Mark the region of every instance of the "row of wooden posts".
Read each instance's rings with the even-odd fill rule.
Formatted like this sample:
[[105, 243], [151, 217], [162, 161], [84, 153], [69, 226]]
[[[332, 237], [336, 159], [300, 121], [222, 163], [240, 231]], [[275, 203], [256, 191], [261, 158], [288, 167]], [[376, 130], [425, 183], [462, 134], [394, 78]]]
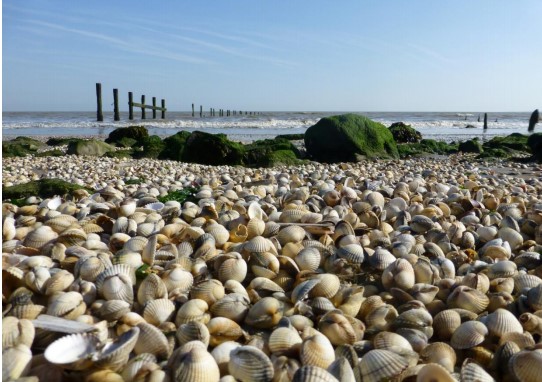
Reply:
[[[165, 105], [165, 99], [161, 99], [161, 106], [156, 106], [156, 97], [152, 97], [152, 105], [145, 105], [145, 95], [141, 95], [141, 102], [137, 103], [133, 101], [133, 93], [128, 91], [129, 120], [134, 120], [133, 111], [133, 107], [141, 108], [141, 119], [146, 119], [146, 114], [145, 109], [152, 109], [152, 118], [156, 120], [156, 112], [157, 110], [161, 111], [161, 119], [165, 119], [165, 113], [167, 109]], [[102, 100], [102, 94], [101, 83], [96, 83], [97, 109], [97, 121], [103, 121]], [[114, 121], [120, 121], [119, 103], [118, 94], [118, 89], [113, 89]], [[243, 111], [229, 110], [219, 109], [218, 111], [220, 117], [226, 116], [227, 117], [234, 115], [243, 115]], [[214, 108], [210, 108], [209, 112], [209, 116], [216, 116], [216, 111]], [[260, 113], [244, 111], [244, 115], [256, 115]], [[192, 117], [195, 117], [195, 105], [192, 103]], [[200, 117], [203, 117], [203, 106], [200, 104]]]

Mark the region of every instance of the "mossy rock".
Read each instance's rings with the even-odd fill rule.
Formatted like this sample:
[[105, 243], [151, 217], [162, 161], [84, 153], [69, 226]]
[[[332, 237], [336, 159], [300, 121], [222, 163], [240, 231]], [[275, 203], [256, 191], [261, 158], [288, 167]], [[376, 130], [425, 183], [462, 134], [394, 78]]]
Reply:
[[196, 163], [208, 165], [243, 165], [243, 160], [244, 148], [242, 144], [235, 142], [229, 140], [225, 134], [212, 134], [196, 131], [191, 134], [187, 139], [182, 154], [182, 160], [185, 162]]
[[282, 164], [295, 164], [299, 163], [300, 152], [290, 141], [280, 136], [273, 139], [259, 140], [245, 146], [245, 153], [243, 161], [248, 167], [270, 167]]
[[322, 118], [319, 122], [312, 126], [306, 131], [304, 139], [306, 148], [309, 156], [318, 161], [331, 163], [342, 162], [353, 162], [365, 158], [395, 158], [399, 156], [396, 143], [390, 131], [382, 124], [375, 122], [364, 116], [352, 114], [347, 114]]
[[61, 150], [55, 149], [51, 150], [49, 150], [41, 152], [35, 154], [36, 157], [46, 157], [50, 156], [55, 157], [60, 157], [65, 155], [65, 152]]
[[159, 136], [155, 135], [147, 137], [143, 141], [143, 147], [142, 151], [137, 152], [134, 157], [139, 158], [147, 158], [156, 159], [160, 156], [166, 145]]
[[510, 149], [518, 151], [528, 151], [529, 147], [528, 142], [529, 136], [518, 133], [514, 133], [504, 137], [503, 136], [495, 137], [488, 141], [483, 144], [484, 150], [491, 149]]
[[113, 158], [117, 158], [121, 159], [132, 158], [132, 156], [134, 152], [133, 150], [117, 150], [115, 151], [110, 151], [104, 154], [104, 157]]
[[467, 153], [479, 153], [483, 152], [483, 148], [481, 143], [479, 142], [478, 138], [475, 138], [470, 140], [464, 141], [459, 143], [458, 149], [460, 152]]
[[163, 139], [163, 148], [158, 157], [160, 159], [165, 159], [181, 161], [183, 160], [183, 154], [185, 145], [188, 138], [191, 134], [186, 131], [181, 131], [173, 135], [167, 137]]
[[445, 155], [457, 152], [458, 146], [457, 144], [449, 144], [442, 141], [438, 141], [430, 139], [423, 139], [418, 143], [406, 143], [397, 145], [399, 153], [401, 158], [412, 156], [421, 156], [433, 154]]
[[304, 134], [300, 133], [302, 134], [283, 134], [276, 137], [276, 138], [280, 138], [290, 140], [303, 140], [304, 138]]
[[120, 139], [116, 144], [117, 147], [128, 148], [130, 148], [136, 145], [138, 142], [136, 139], [127, 137], [124, 137]]
[[148, 131], [144, 126], [129, 126], [127, 127], [123, 127], [113, 130], [105, 141], [107, 143], [113, 144], [119, 147], [128, 147], [122, 145], [126, 143], [122, 143], [123, 138], [129, 138], [134, 140], [138, 144], [142, 144], [144, 139], [149, 136]]
[[[2, 189], [3, 200], [8, 199], [17, 199], [26, 198], [30, 196], [38, 196], [44, 198], [51, 197], [55, 195], [64, 195], [69, 194], [75, 190], [82, 189], [86, 189], [86, 188], [76, 184], [58, 179], [54, 178], [52, 179], [42, 179], [8, 187]], [[93, 192], [95, 190], [89, 190]]]
[[9, 141], [2, 141], [2, 156], [6, 158], [9, 157], [23, 157], [29, 154], [35, 154], [40, 147], [45, 145], [41, 142], [32, 138], [19, 136]]
[[393, 137], [397, 143], [416, 143], [421, 141], [422, 137], [421, 133], [403, 122], [394, 122], [389, 128], [390, 132], [392, 133]]
[[96, 156], [100, 157], [109, 152], [114, 151], [113, 147], [106, 143], [98, 140], [84, 140], [72, 142], [68, 144], [67, 154], [83, 155], [88, 156]]
[[84, 140], [80, 138], [58, 138], [52, 137], [54, 138], [49, 138], [46, 142], [47, 145], [51, 146], [55, 146], [68, 145], [73, 142], [77, 142], [82, 141]]
[[533, 154], [532, 159], [538, 162], [542, 162], [542, 133], [536, 133], [531, 135], [530, 135], [527, 141], [527, 144]]
[[477, 156], [477, 159], [493, 159], [497, 158], [502, 159], [508, 158], [511, 156], [511, 152], [512, 151], [503, 149], [497, 148], [488, 148], [490, 149], [486, 149], [481, 153]]

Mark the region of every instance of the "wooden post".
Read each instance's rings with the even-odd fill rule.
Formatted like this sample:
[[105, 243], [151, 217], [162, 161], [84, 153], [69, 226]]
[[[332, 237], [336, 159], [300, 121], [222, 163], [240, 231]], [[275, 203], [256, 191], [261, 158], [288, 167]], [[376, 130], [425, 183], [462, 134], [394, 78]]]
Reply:
[[114, 121], [120, 121], [119, 107], [118, 98], [118, 89], [113, 89], [114, 105]]
[[96, 87], [97, 105], [97, 121], [101, 122], [102, 120], [103, 122], [102, 102], [101, 85], [101, 83], [96, 83]]
[[166, 113], [165, 99], [161, 99], [161, 105], [162, 109], [161, 114], [161, 119], [165, 119], [165, 111]]
[[530, 118], [529, 123], [528, 132], [530, 132], [534, 131], [535, 126], [539, 121], [540, 119], [539, 114], [539, 110], [537, 109], [535, 109], [531, 115]]
[[141, 119], [146, 119], [145, 109], [144, 104], [145, 106], [145, 95], [142, 95], [141, 98]]
[[485, 131], [488, 127], [488, 123], [487, 125], [488, 120], [488, 116], [487, 113], [484, 113], [484, 127], [483, 127]]
[[152, 97], [152, 102], [153, 110], [152, 108], [153, 119], [156, 119], [156, 97]]
[[194, 103], [192, 103], [192, 117], [194, 117]]
[[130, 92], [128, 94], [129, 115], [129, 120], [133, 120], [133, 94], [134, 93]]
[[204, 106], [200, 105], [200, 118], [203, 117], [203, 107]]

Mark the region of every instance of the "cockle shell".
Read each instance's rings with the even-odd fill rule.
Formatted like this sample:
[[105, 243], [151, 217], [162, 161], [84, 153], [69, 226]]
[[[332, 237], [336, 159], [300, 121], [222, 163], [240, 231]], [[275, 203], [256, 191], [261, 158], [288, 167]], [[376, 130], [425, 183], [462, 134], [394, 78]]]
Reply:
[[330, 373], [323, 368], [311, 365], [305, 365], [297, 369], [293, 377], [293, 382], [308, 382], [312, 381], [327, 382], [338, 382], [339, 380], [337, 379]]
[[47, 314], [58, 317], [62, 317], [68, 319], [74, 319], [83, 314], [86, 309], [86, 305], [81, 294], [77, 292], [60, 292], [52, 296], [51, 296], [47, 310]]
[[2, 321], [2, 350], [21, 344], [31, 348], [35, 333], [35, 329], [31, 321], [27, 319], [19, 319], [15, 317], [5, 317]]
[[26, 237], [23, 242], [24, 245], [31, 248], [41, 249], [45, 244], [57, 238], [58, 238], [58, 234], [52, 230], [49, 226], [42, 226], [29, 233]]
[[162, 331], [156, 327], [146, 322], [139, 322], [135, 328], [139, 330], [139, 336], [135, 344], [133, 349], [136, 354], [150, 353], [160, 359], [164, 359], [167, 358], [170, 350], [168, 340]]
[[452, 346], [456, 349], [468, 349], [480, 344], [484, 341], [488, 333], [487, 327], [482, 323], [478, 321], [467, 321], [459, 326], [456, 331], [452, 334], [450, 342]]
[[489, 298], [483, 293], [478, 290], [464, 286], [459, 286], [454, 289], [447, 299], [447, 303], [450, 308], [458, 308], [465, 309], [471, 311], [475, 313], [480, 313], [485, 310], [489, 303]]
[[209, 308], [207, 303], [203, 300], [199, 299], [191, 299], [182, 305], [178, 310], [176, 315], [175, 322], [176, 326], [178, 327], [183, 324], [193, 321], [197, 321], [206, 324], [210, 319], [210, 314], [207, 312]]
[[210, 382], [217, 382], [220, 378], [220, 370], [214, 358], [207, 350], [205, 345], [198, 341], [191, 341], [176, 350], [174, 354], [169, 358], [167, 369], [171, 371], [171, 379], [177, 381]]
[[228, 318], [222, 317], [214, 317], [207, 323], [207, 327], [210, 335], [210, 345], [213, 347], [227, 341], [236, 341], [245, 334], [241, 327], [234, 321]]
[[17, 380], [22, 377], [27, 375], [30, 369], [32, 358], [32, 353], [29, 347], [23, 344], [18, 344], [3, 351], [2, 356], [2, 379], [6, 381], [11, 380]]
[[236, 322], [242, 322], [245, 318], [248, 313], [250, 305], [250, 301], [247, 295], [239, 293], [229, 293], [222, 298], [218, 300], [212, 305], [210, 309], [211, 313], [215, 316], [224, 317], [228, 318]]
[[335, 359], [335, 354], [333, 346], [327, 337], [317, 332], [315, 334], [304, 339], [301, 346], [300, 355], [300, 359], [303, 365], [308, 365], [317, 366], [326, 369]]
[[144, 305], [149, 301], [157, 299], [163, 299], [168, 297], [168, 291], [166, 286], [157, 274], [151, 273], [142, 281], [138, 289], [137, 295], [137, 299], [139, 304]]
[[512, 332], [523, 333], [523, 328], [521, 324], [515, 316], [510, 311], [503, 309], [498, 309], [486, 316], [481, 318], [480, 321], [484, 323], [488, 329], [490, 335], [498, 337], [501, 337], [503, 334]]
[[214, 263], [215, 269], [218, 273], [218, 279], [223, 283], [230, 279], [242, 282], [245, 278], [247, 274], [248, 267], [246, 262], [242, 257], [240, 253], [234, 252], [230, 252], [219, 256], [215, 259]]
[[210, 337], [209, 330], [206, 325], [200, 322], [193, 321], [188, 323], [180, 325], [176, 332], [176, 337], [179, 343], [179, 346], [182, 346], [187, 343], [195, 340], [203, 342], [207, 346], [209, 345]]
[[173, 315], [175, 311], [175, 305], [169, 300], [165, 298], [160, 299], [156, 299], [147, 301], [143, 310], [143, 318], [149, 323], [153, 325], [158, 326], [164, 322], [169, 321]]
[[393, 378], [402, 373], [408, 366], [408, 362], [401, 356], [388, 350], [380, 350], [372, 350], [364, 355], [356, 368], [363, 379], [363, 381], [376, 382]]
[[281, 303], [273, 297], [264, 297], [258, 301], [251, 307], [245, 320], [245, 324], [251, 325], [257, 328], [270, 328], [275, 326], [279, 321], [283, 314], [282, 310], [283, 308]]

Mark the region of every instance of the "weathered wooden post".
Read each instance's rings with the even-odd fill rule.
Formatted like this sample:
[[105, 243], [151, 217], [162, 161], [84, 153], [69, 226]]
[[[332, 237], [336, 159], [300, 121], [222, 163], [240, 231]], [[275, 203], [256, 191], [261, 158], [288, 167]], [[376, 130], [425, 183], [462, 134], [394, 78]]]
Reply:
[[194, 103], [192, 103], [192, 117], [194, 117]]
[[101, 122], [102, 120], [103, 122], [102, 102], [101, 85], [101, 83], [96, 83], [96, 87], [97, 105], [97, 121]]
[[145, 108], [145, 95], [142, 95], [141, 98], [141, 119], [146, 119]]
[[153, 107], [152, 111], [153, 119], [156, 119], [156, 97], [152, 97], [152, 105]]
[[114, 121], [120, 121], [119, 107], [118, 98], [118, 89], [113, 89], [114, 107]]
[[529, 123], [528, 132], [530, 132], [534, 131], [535, 126], [539, 121], [539, 110], [537, 109], [535, 109], [531, 115], [530, 118]]
[[488, 117], [487, 113], [484, 113], [484, 129], [485, 131], [488, 127]]
[[204, 106], [200, 105], [200, 118], [203, 117], [203, 107]]
[[165, 105], [165, 99], [161, 99], [161, 105], [162, 109], [161, 114], [161, 119], [165, 119], [166, 106]]
[[129, 120], [133, 120], [133, 94], [134, 93], [130, 92], [128, 94], [129, 115]]

